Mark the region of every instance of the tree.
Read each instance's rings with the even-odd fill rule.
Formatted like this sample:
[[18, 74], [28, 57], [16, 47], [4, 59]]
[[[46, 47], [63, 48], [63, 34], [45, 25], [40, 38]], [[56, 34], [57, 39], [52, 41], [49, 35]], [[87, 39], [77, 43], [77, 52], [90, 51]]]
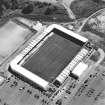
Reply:
[[14, 9], [18, 9], [18, 1], [16, 0], [11, 0], [12, 5], [11, 9], [16, 10]]
[[29, 4], [25, 7], [24, 8], [22, 11], [23, 14], [28, 14], [32, 13], [34, 8], [32, 4]]

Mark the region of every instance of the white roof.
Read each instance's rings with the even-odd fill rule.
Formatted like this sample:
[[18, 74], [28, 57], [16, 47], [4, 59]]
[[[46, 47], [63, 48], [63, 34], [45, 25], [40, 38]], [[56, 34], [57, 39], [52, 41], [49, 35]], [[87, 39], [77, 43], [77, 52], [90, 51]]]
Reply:
[[79, 78], [84, 72], [88, 67], [88, 65], [83, 62], [81, 62], [74, 68], [75, 69], [71, 72]]

